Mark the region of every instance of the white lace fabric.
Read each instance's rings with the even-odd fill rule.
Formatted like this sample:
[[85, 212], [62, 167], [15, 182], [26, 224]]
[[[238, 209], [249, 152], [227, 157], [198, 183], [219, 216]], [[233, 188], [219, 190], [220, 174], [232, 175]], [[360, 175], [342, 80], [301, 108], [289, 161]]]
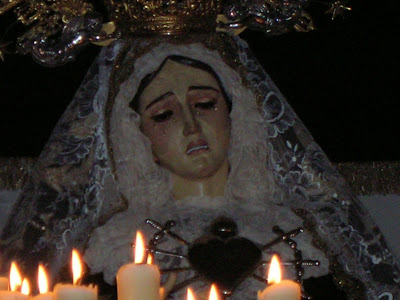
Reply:
[[[106, 282], [114, 283], [115, 274], [120, 266], [132, 260], [131, 244], [136, 230], [141, 228], [150, 239], [155, 232], [143, 221], [149, 217], [161, 223], [171, 220], [177, 221], [175, 231], [188, 241], [193, 241], [205, 232], [212, 220], [222, 215], [232, 218], [237, 223], [240, 235], [261, 246], [276, 237], [271, 230], [274, 225], [290, 230], [303, 225], [305, 220], [294, 212], [300, 209], [312, 216], [313, 230], [295, 237], [304, 258], [321, 260], [321, 267], [306, 268], [305, 277], [326, 275], [334, 262], [339, 262], [344, 272], [360, 281], [369, 299], [375, 299], [381, 295], [399, 296], [399, 280], [396, 257], [391, 255], [381, 234], [364, 209], [353, 196], [347, 185], [330, 163], [269, 77], [253, 57], [244, 41], [234, 36], [230, 51], [235, 50], [237, 69], [227, 64], [228, 55], [200, 40], [189, 43], [150, 42], [145, 38], [132, 41], [118, 41], [103, 50], [91, 69], [74, 99], [55, 129], [37, 164], [34, 174], [21, 196], [2, 236], [1, 248], [7, 260], [15, 252], [27, 269], [34, 260], [46, 260], [54, 274], [67, 262], [71, 248], [80, 248], [92, 272], [103, 272]], [[162, 61], [170, 55], [186, 56], [206, 63], [216, 72], [233, 105], [231, 114], [232, 126], [229, 154], [230, 171], [224, 197], [212, 199], [199, 197], [175, 201], [170, 194], [169, 173], [153, 162], [149, 141], [138, 129], [139, 117], [128, 105], [135, 94], [141, 79], [158, 68]], [[112, 97], [110, 82], [117, 59], [134, 70], [118, 88], [118, 92]], [[246, 280], [235, 292], [233, 299], [254, 299], [260, 283]], [[156, 256], [161, 268], [187, 266], [187, 261]], [[186, 249], [170, 238], [159, 246], [164, 250], [185, 253]], [[279, 251], [283, 259], [292, 260], [292, 251], [282, 244], [272, 249]], [[324, 245], [321, 250], [316, 247], [313, 238]], [[38, 230], [36, 224], [43, 224], [45, 230]], [[198, 284], [197, 289], [205, 289], [205, 284]], [[288, 278], [295, 275], [289, 267]], [[180, 280], [189, 275], [180, 274]], [[257, 99], [261, 99], [261, 105], [257, 106]]]

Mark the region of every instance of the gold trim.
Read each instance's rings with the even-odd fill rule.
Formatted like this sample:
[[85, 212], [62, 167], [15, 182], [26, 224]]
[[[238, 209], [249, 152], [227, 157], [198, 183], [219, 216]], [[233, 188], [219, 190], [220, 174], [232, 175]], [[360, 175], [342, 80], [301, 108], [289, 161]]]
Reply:
[[36, 162], [37, 158], [23, 157], [19, 158], [13, 157], [0, 157], [0, 190], [19, 190], [23, 188], [29, 177], [32, 171], [33, 167]]
[[216, 20], [217, 16], [222, 10], [222, 0], [172, 0], [167, 3], [160, 0], [109, 0], [105, 2], [110, 16], [110, 20], [114, 21], [121, 32], [125, 34], [133, 33], [135, 35], [179, 35], [186, 34], [190, 32], [214, 32], [217, 26]]

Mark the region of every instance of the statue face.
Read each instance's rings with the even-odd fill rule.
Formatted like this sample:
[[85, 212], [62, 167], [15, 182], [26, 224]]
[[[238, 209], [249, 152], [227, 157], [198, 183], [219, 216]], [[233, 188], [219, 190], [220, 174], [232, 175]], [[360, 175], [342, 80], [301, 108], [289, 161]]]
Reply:
[[153, 154], [156, 160], [164, 167], [180, 177], [191, 179], [199, 179], [209, 177], [216, 173], [227, 160], [227, 153], [229, 144], [231, 123], [227, 104], [216, 78], [208, 72], [170, 60], [168, 60], [159, 72], [145, 89], [139, 98], [139, 112], [142, 118], [141, 128], [143, 132], [151, 141]]

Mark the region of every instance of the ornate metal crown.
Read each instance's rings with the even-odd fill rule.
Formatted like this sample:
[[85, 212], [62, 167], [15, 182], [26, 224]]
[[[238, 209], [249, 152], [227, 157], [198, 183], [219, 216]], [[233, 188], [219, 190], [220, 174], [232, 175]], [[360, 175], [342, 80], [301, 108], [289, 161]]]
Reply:
[[[106, 0], [102, 1], [88, 0], [0, 0], [0, 15], [13, 8], [19, 20], [29, 28], [17, 41], [19, 52], [32, 54], [39, 63], [52, 66], [66, 63], [74, 58], [77, 52], [89, 43], [104, 45], [115, 39], [123, 38], [129, 35], [172, 35], [196, 32], [224, 31], [233, 34], [237, 34], [246, 28], [265, 32], [267, 34], [279, 34], [294, 30], [299, 31], [308, 31], [314, 29], [312, 20], [306, 9], [311, 2], [323, 3], [329, 7], [328, 12], [333, 14], [333, 18], [350, 9], [344, 5], [349, 0], [301, 0]], [[0, 42], [0, 59], [3, 54], [6, 43]], [[108, 10], [102, 14], [93, 12], [97, 7], [102, 11], [104, 7]], [[102, 21], [105, 15], [110, 23]]]
[[222, 13], [222, 0], [166, 0], [109, 0], [105, 2], [109, 13], [110, 19], [116, 23], [117, 27], [138, 35], [145, 34], [158, 34], [162, 35], [181, 34], [193, 32], [215, 31], [217, 15]]

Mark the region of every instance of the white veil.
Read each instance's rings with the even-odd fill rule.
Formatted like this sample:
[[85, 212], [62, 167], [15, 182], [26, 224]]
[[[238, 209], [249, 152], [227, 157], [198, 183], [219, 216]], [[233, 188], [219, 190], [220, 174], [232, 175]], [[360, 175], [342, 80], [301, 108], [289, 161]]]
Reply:
[[[94, 273], [103, 271], [107, 281], [112, 282], [117, 268], [131, 259], [130, 243], [136, 229], [142, 227], [149, 236], [154, 232], [142, 222], [148, 217], [162, 222], [172, 219], [177, 221], [176, 231], [190, 241], [201, 235], [206, 225], [220, 215], [227, 215], [237, 222], [240, 234], [261, 245], [272, 239], [271, 226], [279, 225], [286, 230], [305, 225], [307, 233], [298, 238], [299, 247], [307, 258], [321, 259], [323, 267], [311, 271], [307, 276], [326, 274], [329, 269], [350, 295], [365, 294], [368, 299], [374, 299], [381, 295], [398, 295], [399, 275], [395, 259], [391, 254], [381, 234], [342, 178], [333, 167], [266, 73], [254, 58], [243, 40], [222, 35], [200, 36], [182, 41], [178, 38], [137, 39], [133, 41], [119, 41], [104, 49], [92, 67], [73, 101], [56, 127], [48, 144], [41, 155], [32, 177], [18, 201], [2, 236], [1, 249], [7, 259], [15, 255], [23, 262], [23, 268], [29, 269], [33, 262], [46, 261], [55, 275], [66, 262], [72, 247], [86, 251], [85, 258]], [[189, 199], [183, 204], [174, 202], [169, 195], [169, 174], [154, 164], [150, 154], [149, 142], [137, 129], [138, 117], [127, 105], [133, 97], [142, 77], [156, 69], [165, 58], [171, 55], [181, 55], [205, 62], [216, 72], [233, 103], [231, 143], [229, 154], [231, 169], [224, 198], [218, 199]], [[160, 259], [161, 266], [177, 266], [176, 260]], [[183, 251], [167, 241], [163, 246], [170, 250]], [[282, 247], [283, 256], [291, 254]]]

